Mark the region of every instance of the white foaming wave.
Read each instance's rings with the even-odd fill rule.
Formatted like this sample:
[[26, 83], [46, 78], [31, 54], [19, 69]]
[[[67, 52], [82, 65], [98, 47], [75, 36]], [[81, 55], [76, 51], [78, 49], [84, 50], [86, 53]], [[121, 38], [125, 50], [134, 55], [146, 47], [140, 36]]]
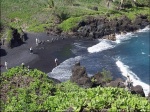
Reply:
[[[101, 52], [101, 51], [113, 48], [115, 47], [114, 42], [116, 43], [116, 45], [121, 43], [122, 42], [126, 40], [128, 40], [133, 37], [138, 37], [138, 35], [134, 32], [129, 32], [125, 34], [115, 34], [116, 36], [116, 41], [113, 41], [104, 39], [98, 39], [101, 41], [99, 43], [91, 47], [88, 47], [87, 49], [89, 53]], [[148, 26], [143, 29], [138, 30], [137, 32], [146, 32], [150, 30], [150, 27]], [[113, 46], [112, 44], [113, 42]]]
[[71, 72], [72, 68], [75, 64], [75, 63], [79, 62], [82, 58], [81, 56], [78, 56], [74, 58], [70, 58], [61, 63], [56, 67], [51, 71], [53, 72], [48, 73], [48, 77], [49, 76], [53, 78], [57, 79], [63, 82], [64, 81], [68, 80], [72, 74]]
[[113, 48], [118, 44], [119, 44], [125, 40], [128, 40], [132, 37], [136, 37], [138, 36], [131, 32], [124, 34], [116, 34], [116, 41], [106, 40], [108, 39], [99, 39], [100, 42], [97, 44], [91, 47], [90, 47], [87, 49], [89, 53], [101, 52], [101, 51]]
[[143, 29], [140, 29], [136, 32], [146, 32], [150, 30], [150, 26], [149, 25], [147, 26]]
[[128, 68], [130, 67], [124, 64], [120, 61], [118, 61], [120, 60], [116, 61], [116, 64], [122, 73], [123, 76], [127, 77], [127, 75], [129, 75], [131, 80], [133, 81], [133, 86], [140, 85], [143, 87], [144, 92], [147, 97], [148, 95], [148, 94], [150, 91], [149, 92], [150, 86], [149, 85], [141, 81], [139, 77]]
[[104, 39], [100, 41], [101, 42], [91, 47], [87, 47], [89, 48], [87, 49], [89, 53], [101, 52], [101, 51], [109, 49], [114, 48], [116, 44], [114, 44], [116, 43], [110, 40]]
[[128, 40], [133, 37], [137, 37], [138, 36], [133, 33], [133, 32], [129, 32], [125, 34], [115, 34], [116, 36], [116, 42], [117, 44], [120, 43], [125, 40]]

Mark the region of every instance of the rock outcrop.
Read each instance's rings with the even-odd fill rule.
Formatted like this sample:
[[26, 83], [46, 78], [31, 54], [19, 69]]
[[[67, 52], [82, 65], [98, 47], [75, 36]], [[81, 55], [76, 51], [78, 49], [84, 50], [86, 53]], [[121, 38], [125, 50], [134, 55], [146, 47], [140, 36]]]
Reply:
[[150, 23], [148, 20], [146, 15], [141, 15], [137, 16], [133, 22], [128, 18], [126, 16], [122, 16], [122, 17], [117, 19], [117, 18], [109, 20], [107, 18], [103, 17], [96, 18], [90, 17], [85, 21], [83, 21], [79, 22], [78, 27], [77, 25], [78, 30], [77, 31], [78, 35], [82, 37], [92, 38], [96, 39], [94, 38], [103, 38], [101, 37], [106, 36], [108, 40], [109, 39], [114, 41], [115, 39], [115, 35], [110, 35], [113, 34], [123, 32], [132, 32], [145, 27]]
[[145, 97], [145, 94], [143, 90], [142, 86], [138, 85], [137, 86], [131, 87], [131, 93], [134, 94], [138, 94], [142, 96], [143, 97]]
[[90, 79], [87, 75], [85, 67], [80, 66], [80, 65], [81, 64], [77, 63], [72, 70], [72, 76], [70, 77], [70, 81], [76, 83], [80, 86], [86, 88], [92, 87], [92, 83]]
[[97, 73], [91, 77], [91, 81], [93, 82], [93, 86], [91, 87], [97, 87], [98, 86], [105, 87], [108, 82], [108, 81], [105, 80], [103, 74], [99, 72]]
[[8, 46], [6, 47], [10, 48], [16, 47], [24, 43], [24, 41], [27, 39], [26, 34], [22, 31], [20, 34], [17, 29], [11, 27], [11, 28], [8, 29], [10, 34], [6, 35], [5, 40], [3, 37], [2, 40], [3, 45]]
[[[80, 63], [76, 63], [72, 70], [72, 76], [70, 77], [70, 81], [76, 83], [80, 86], [86, 88], [90, 88], [99, 86], [104, 87], [114, 87], [123, 88], [127, 88], [124, 80], [120, 78], [118, 78], [114, 80], [108, 80], [110, 81], [105, 80], [105, 78], [102, 73], [99, 72], [92, 76], [93, 77], [88, 77], [88, 75], [87, 75], [85, 67], [81, 66], [80, 67]], [[143, 90], [142, 86], [138, 85], [136, 86], [131, 86], [131, 89], [128, 90], [131, 91], [132, 94], [138, 94], [142, 96], [143, 97], [145, 97], [145, 94]]]
[[[115, 33], [128, 32], [132, 32], [145, 27], [150, 24], [150, 22], [147, 17], [147, 15], [137, 15], [137, 17], [132, 21], [126, 16], [123, 15], [123, 16], [119, 18], [109, 19], [108, 18], [104, 16], [96, 17], [92, 17], [90, 16], [85, 19], [87, 20], [83, 20], [79, 22], [77, 26], [71, 29], [71, 32], [64, 32], [59, 28], [45, 28], [45, 30], [47, 33], [48, 34], [54, 35], [58, 35], [66, 37], [75, 37], [93, 39], [99, 38], [103, 38], [103, 37], [110, 40], [114, 41], [116, 40]], [[94, 10], [99, 10], [95, 7], [91, 8]], [[109, 16], [111, 16], [110, 14]]]
[[110, 82], [110, 83], [107, 84], [107, 86], [114, 87], [125, 88], [124, 80], [120, 78], [119, 78], [115, 79], [115, 80]]

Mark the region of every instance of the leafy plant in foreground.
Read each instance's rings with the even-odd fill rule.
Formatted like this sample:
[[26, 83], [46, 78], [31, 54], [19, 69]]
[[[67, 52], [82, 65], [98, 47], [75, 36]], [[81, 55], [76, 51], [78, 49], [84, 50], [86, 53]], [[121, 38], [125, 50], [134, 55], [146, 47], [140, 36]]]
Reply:
[[[144, 112], [150, 111], [149, 106], [150, 108], [150, 103], [146, 98], [138, 96], [139, 95], [133, 95], [128, 91], [122, 88], [103, 87], [89, 88], [88, 89], [82, 88], [75, 84], [68, 81], [58, 84], [57, 85], [53, 84], [53, 81], [47, 79], [47, 75], [37, 70], [32, 70], [28, 71], [26, 68], [24, 69], [21, 67], [11, 68], [8, 72], [2, 74], [1, 79], [3, 79], [2, 82], [1, 87], [2, 91], [1, 95], [5, 94], [7, 99], [3, 100], [1, 98], [2, 110], [3, 111], [17, 111], [21, 112], [28, 111], [50, 111], [54, 112], [60, 111], [64, 111], [70, 108], [72, 108], [74, 112], [78, 112], [83, 108], [87, 111], [101, 111], [102, 109], [106, 109], [110, 112], [118, 111], [146, 111]], [[17, 78], [21, 81], [20, 86], [16, 86], [15, 84], [12, 84], [12, 82], [16, 84]], [[28, 85], [22, 81], [24, 80], [28, 81]], [[7, 87], [7, 91], [3, 91], [6, 89]]]

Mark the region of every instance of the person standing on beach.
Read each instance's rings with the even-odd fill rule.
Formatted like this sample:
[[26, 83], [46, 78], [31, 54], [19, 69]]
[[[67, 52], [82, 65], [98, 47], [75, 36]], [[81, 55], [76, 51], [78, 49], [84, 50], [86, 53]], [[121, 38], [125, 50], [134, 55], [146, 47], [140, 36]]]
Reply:
[[30, 48], [30, 54], [34, 53], [33, 52], [33, 48], [31, 46]]
[[21, 65], [24, 70], [25, 65], [23, 62]]
[[7, 71], [8, 68], [8, 63], [9, 62], [5, 61], [5, 64], [4, 64], [6, 68]]
[[38, 46], [40, 42], [40, 41], [37, 37], [36, 39], [36, 45]]
[[57, 67], [58, 65], [58, 60], [59, 59], [55, 58], [55, 63]]
[[30, 69], [30, 66], [29, 65], [27, 67], [29, 73]]
[[5, 39], [3, 37], [2, 39], [2, 45], [6, 44], [5, 43]]
[[38, 39], [36, 37], [36, 45], [38, 45]]
[[132, 86], [132, 81], [129, 76], [128, 74], [127, 76], [126, 85], [128, 90], [130, 90]]

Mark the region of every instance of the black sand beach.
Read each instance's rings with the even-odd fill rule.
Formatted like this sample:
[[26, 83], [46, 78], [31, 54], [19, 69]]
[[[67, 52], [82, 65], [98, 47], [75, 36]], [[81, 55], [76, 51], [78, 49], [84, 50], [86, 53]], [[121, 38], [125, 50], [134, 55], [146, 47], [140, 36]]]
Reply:
[[[4, 55], [2, 51], [1, 54], [1, 65], [4, 65], [4, 62], [7, 61], [8, 63], [8, 68], [9, 68], [21, 65], [23, 63], [26, 65], [24, 66], [28, 66], [33, 69], [34, 68], [38, 69], [46, 73], [51, 72], [51, 71], [55, 66], [55, 61], [54, 63], [55, 58], [58, 58], [59, 62], [60, 63], [67, 59], [68, 58], [73, 57], [74, 55], [71, 51], [71, 44], [76, 40], [73, 38], [66, 38], [62, 40], [62, 37], [50, 35], [48, 35], [45, 33], [27, 33], [27, 36], [28, 38], [26, 42], [20, 46], [9, 49], [7, 47], [3, 46], [1, 46], [1, 52], [2, 50], [7, 53], [5, 54]], [[37, 37], [38, 39], [43, 42], [37, 46], [35, 41]], [[30, 54], [29, 48], [32, 47], [33, 47], [33, 54]], [[5, 67], [1, 67], [1, 72], [2, 72], [6, 71]], [[55, 40], [52, 42], [50, 41]]]

